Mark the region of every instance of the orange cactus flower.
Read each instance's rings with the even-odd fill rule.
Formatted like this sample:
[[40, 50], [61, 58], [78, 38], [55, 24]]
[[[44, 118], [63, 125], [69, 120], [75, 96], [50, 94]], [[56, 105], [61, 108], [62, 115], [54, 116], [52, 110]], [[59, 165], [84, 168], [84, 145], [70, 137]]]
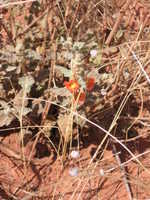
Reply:
[[91, 91], [94, 87], [95, 83], [95, 79], [91, 77], [88, 77], [86, 81], [86, 87], [87, 91]]
[[86, 95], [85, 92], [81, 92], [80, 94], [79, 101], [83, 103], [85, 102]]
[[85, 101], [86, 97], [86, 96], [85, 92], [80, 92], [82, 93], [76, 93], [74, 97], [75, 102], [77, 100], [78, 100], [78, 104], [82, 105]]
[[78, 84], [77, 80], [70, 80], [69, 82], [67, 81], [64, 82], [65, 87], [72, 93], [76, 93], [80, 87], [79, 82]]
[[83, 92], [75, 94], [75, 99], [78, 99], [79, 102], [84, 102], [86, 97], [86, 96], [85, 92]]

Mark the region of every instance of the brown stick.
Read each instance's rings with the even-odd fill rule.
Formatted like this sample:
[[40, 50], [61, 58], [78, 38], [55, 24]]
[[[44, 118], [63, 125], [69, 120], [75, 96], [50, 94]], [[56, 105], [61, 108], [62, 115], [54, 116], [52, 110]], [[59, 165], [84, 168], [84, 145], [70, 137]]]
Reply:
[[121, 8], [119, 16], [116, 22], [113, 27], [113, 28], [108, 37], [105, 43], [106, 45], [110, 45], [111, 42], [114, 36], [117, 31], [120, 24], [122, 20], [124, 13], [128, 7], [131, 1], [132, 0], [128, 0], [125, 5]]
[[45, 10], [47, 11], [43, 11], [45, 12], [43, 13], [39, 16], [25, 28], [22, 32], [17, 35], [14, 39], [15, 40], [19, 37], [28, 32], [32, 26], [33, 26], [40, 20], [52, 9], [57, 5], [55, 5], [51, 7], [49, 9], [49, 7]]
[[[55, 55], [53, 60], [51, 60], [51, 66], [49, 74], [48, 89], [52, 88], [51, 87], [52, 81], [54, 76], [54, 72], [56, 60], [56, 54], [57, 48], [56, 44], [53, 44], [54, 55]], [[45, 120], [46, 120], [46, 118], [48, 114], [48, 112], [50, 108], [51, 104], [50, 102], [47, 102], [45, 106], [42, 114], [42, 118], [41, 125], [43, 125]], [[51, 101], [51, 100], [52, 96], [51, 98], [50, 94], [48, 94], [49, 101]], [[55, 34], [52, 36], [54, 37]], [[54, 32], [55, 33], [55, 29]]]
[[70, 36], [71, 34], [72, 29], [77, 15], [79, 9], [80, 3], [80, 1], [79, 1], [74, 14], [71, 25], [69, 31], [68, 35]]
[[128, 179], [127, 173], [125, 168], [122, 164], [119, 154], [118, 155], [117, 150], [115, 145], [116, 144], [112, 142], [113, 152], [114, 150], [114, 155], [118, 164], [120, 167], [121, 174], [123, 179], [123, 181], [125, 185], [128, 196], [128, 199], [131, 200], [133, 199], [133, 195], [131, 190], [131, 186], [129, 182], [129, 177]]

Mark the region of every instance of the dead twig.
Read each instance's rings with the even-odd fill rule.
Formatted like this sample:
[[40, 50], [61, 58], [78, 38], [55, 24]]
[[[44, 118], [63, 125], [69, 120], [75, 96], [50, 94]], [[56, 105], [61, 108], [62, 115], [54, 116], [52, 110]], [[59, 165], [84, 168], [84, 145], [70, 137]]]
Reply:
[[9, 31], [5, 24], [1, 21], [0, 22], [0, 23], [2, 26], [5, 32], [6, 32], [9, 39], [15, 48], [15, 43], [13, 37], [12, 32]]
[[118, 164], [120, 167], [121, 172], [123, 179], [123, 181], [125, 185], [129, 200], [133, 200], [133, 196], [131, 190], [131, 186], [130, 186], [128, 178], [126, 174], [126, 170], [124, 166], [123, 166], [120, 158], [118, 152], [117, 154], [117, 150], [115, 145], [112, 141], [112, 144], [114, 155]]
[[32, 26], [33, 26], [40, 20], [52, 9], [57, 5], [54, 5], [50, 7], [45, 10], [46, 11], [42, 13], [44, 14], [42, 14], [38, 17], [31, 23], [20, 33], [13, 39], [15, 40], [19, 37], [20, 37], [29, 31]]
[[126, 10], [129, 6], [131, 2], [131, 0], [128, 0], [125, 5], [121, 8], [119, 16], [116, 22], [113, 27], [113, 28], [108, 37], [105, 43], [106, 45], [110, 45], [111, 42], [115, 34], [116, 33], [121, 22], [124, 14]]
[[[52, 88], [51, 87], [52, 82], [54, 75], [54, 71], [56, 60], [56, 53], [57, 49], [56, 44], [53, 44], [54, 57], [55, 58], [51, 60], [51, 65], [49, 74], [48, 89]], [[50, 103], [52, 99], [51, 100], [51, 96], [49, 92], [48, 93], [48, 97], [50, 101], [48, 103], [47, 101], [43, 111], [42, 116], [41, 126], [42, 125], [43, 125], [46, 118], [51, 105], [51, 103]]]
[[73, 27], [77, 14], [79, 10], [80, 5], [80, 1], [79, 1], [74, 14], [71, 25], [69, 31], [68, 35], [70, 36], [72, 31]]
[[0, 8], [5, 8], [10, 6], [21, 5], [25, 3], [28, 3], [38, 1], [36, 0], [26, 0], [22, 1], [19, 1], [7, 3], [2, 3], [4, 4], [0, 5]]

